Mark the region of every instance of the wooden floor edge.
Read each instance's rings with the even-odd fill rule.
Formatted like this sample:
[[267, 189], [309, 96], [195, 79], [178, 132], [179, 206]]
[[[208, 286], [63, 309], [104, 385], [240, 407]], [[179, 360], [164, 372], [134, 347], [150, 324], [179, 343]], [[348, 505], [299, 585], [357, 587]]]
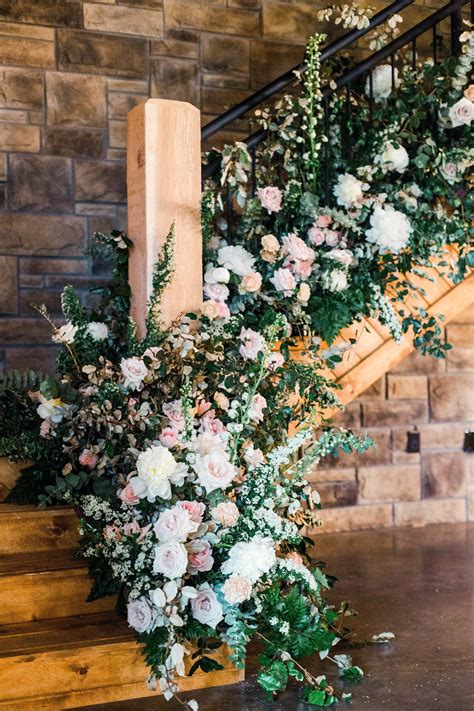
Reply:
[[[407, 356], [415, 350], [412, 337], [406, 334], [399, 343], [392, 339], [383, 343], [369, 355], [358, 363], [336, 381], [343, 387], [337, 394], [343, 404], [347, 405]], [[427, 309], [428, 314], [433, 315], [441, 314], [444, 316], [443, 325], [451, 321], [474, 302], [474, 273], [442, 296]], [[339, 411], [333, 410], [325, 416], [333, 416]]]

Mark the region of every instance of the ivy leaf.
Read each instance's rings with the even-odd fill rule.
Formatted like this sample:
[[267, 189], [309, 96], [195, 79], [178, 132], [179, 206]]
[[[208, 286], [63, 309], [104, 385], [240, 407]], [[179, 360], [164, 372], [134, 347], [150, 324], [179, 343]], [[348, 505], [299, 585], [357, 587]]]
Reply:
[[266, 691], [272, 693], [280, 691], [286, 687], [288, 680], [288, 671], [286, 666], [282, 660], [276, 660], [265, 670], [258, 675], [257, 680], [260, 686]]

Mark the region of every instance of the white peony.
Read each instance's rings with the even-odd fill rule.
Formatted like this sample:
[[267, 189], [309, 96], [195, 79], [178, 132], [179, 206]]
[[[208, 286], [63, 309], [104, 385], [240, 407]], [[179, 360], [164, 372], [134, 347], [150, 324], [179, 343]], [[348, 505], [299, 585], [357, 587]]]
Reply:
[[236, 469], [229, 461], [225, 451], [221, 450], [204, 455], [197, 455], [196, 460], [193, 466], [198, 478], [199, 484], [204, 487], [208, 494], [217, 489], [226, 489], [235, 477], [237, 473]]
[[474, 102], [463, 96], [459, 101], [454, 104], [449, 110], [448, 114], [451, 121], [452, 127], [458, 127], [464, 125], [470, 125], [474, 117]]
[[276, 561], [276, 557], [273, 540], [269, 538], [256, 535], [249, 541], [236, 543], [229, 551], [228, 558], [222, 565], [222, 572], [226, 575], [237, 575], [248, 579], [251, 583], [255, 583], [261, 576], [269, 572]]
[[160, 574], [172, 580], [183, 576], [187, 570], [188, 560], [186, 548], [183, 544], [175, 541], [159, 544], [155, 549], [155, 554], [153, 566], [153, 572]]
[[171, 498], [171, 487], [170, 480], [178, 468], [178, 464], [169, 450], [161, 445], [154, 445], [141, 452], [137, 460], [137, 477], [133, 477], [130, 481], [135, 494], [141, 498], [147, 497], [150, 502], [154, 502], [156, 497], [167, 499]]
[[72, 344], [74, 341], [78, 328], [78, 327], [69, 322], [59, 328], [56, 333], [52, 336], [52, 340], [57, 343]]
[[[372, 72], [372, 94], [374, 101], [379, 102], [384, 99], [388, 98], [392, 91], [392, 81], [393, 83], [393, 88], [399, 87], [398, 69], [394, 68], [392, 76], [392, 66], [389, 64], [383, 64], [376, 67]], [[370, 75], [367, 79], [365, 86], [365, 94], [370, 97], [371, 89]]]
[[333, 187], [333, 194], [335, 195], [338, 204], [346, 208], [350, 208], [359, 204], [363, 198], [364, 183], [353, 175], [347, 173], [342, 175], [339, 175], [337, 184]]
[[324, 288], [329, 291], [334, 293], [344, 291], [348, 286], [348, 279], [346, 271], [339, 269], [334, 269], [324, 273], [322, 277], [322, 283]]
[[197, 531], [199, 524], [191, 520], [187, 510], [180, 507], [174, 507], [161, 512], [157, 521], [154, 525], [154, 531], [157, 537], [160, 542], [168, 542], [172, 541], [185, 542], [189, 534]]
[[387, 142], [382, 153], [376, 156], [374, 162], [381, 164], [382, 168], [395, 171], [402, 174], [409, 165], [409, 157], [405, 148], [400, 145], [396, 148], [392, 143]]
[[370, 219], [371, 228], [366, 233], [366, 239], [370, 242], [378, 246], [378, 249], [381, 254], [388, 252], [398, 253], [398, 251], [406, 247], [413, 229], [407, 217], [402, 212], [395, 210], [392, 206], [388, 205], [383, 207], [379, 206], [375, 207]]
[[102, 341], [108, 338], [108, 328], [106, 324], [102, 322], [90, 322], [87, 326], [87, 331], [94, 341]]
[[236, 274], [242, 277], [253, 270], [255, 259], [251, 254], [240, 245], [228, 246], [223, 247], [218, 250], [218, 260], [219, 264]]
[[197, 587], [197, 596], [191, 599], [191, 605], [192, 615], [199, 623], [215, 628], [223, 618], [223, 609], [221, 604], [218, 600], [216, 594], [207, 582]]

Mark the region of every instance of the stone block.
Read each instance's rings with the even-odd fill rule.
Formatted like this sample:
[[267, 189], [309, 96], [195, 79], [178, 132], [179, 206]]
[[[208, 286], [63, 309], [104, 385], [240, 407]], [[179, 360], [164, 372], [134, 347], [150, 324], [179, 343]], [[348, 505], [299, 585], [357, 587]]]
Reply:
[[76, 28], [82, 27], [82, 3], [77, 0], [69, 0], [66, 2], [59, 2], [55, 0], [2, 0], [0, 7], [0, 21], [6, 21], [28, 23], [35, 25], [61, 26], [65, 27]]
[[363, 391], [361, 395], [357, 398], [361, 402], [372, 400], [381, 400], [385, 399], [386, 391], [386, 380], [384, 376], [375, 382]]
[[7, 155], [5, 154], [0, 154], [0, 181], [5, 181], [7, 178]]
[[10, 157], [10, 206], [16, 210], [31, 210], [45, 212], [71, 212], [73, 207], [72, 168], [70, 159], [61, 157], [45, 156], [29, 156], [15, 155]]
[[2, 276], [0, 283], [0, 314], [8, 314], [17, 313], [18, 309], [18, 266], [16, 257], [10, 256], [0, 256], [0, 272]]
[[28, 123], [28, 113], [26, 110], [0, 109], [0, 122], [13, 123], [21, 123], [23, 124]]
[[474, 348], [463, 348], [455, 346], [453, 349], [447, 352], [447, 368], [448, 372], [457, 371], [474, 371]]
[[187, 27], [199, 30], [214, 32], [218, 28], [221, 33], [226, 34], [248, 36], [258, 36], [260, 32], [260, 21], [258, 12], [216, 6], [209, 3], [200, 4], [184, 2], [180, 0], [168, 0], [166, 7], [166, 26], [172, 28], [180, 28]]
[[428, 405], [426, 401], [403, 400], [397, 400], [393, 401], [374, 401], [362, 404], [362, 422], [364, 426], [377, 426], [404, 425], [409, 429], [414, 424], [425, 422], [428, 420]]
[[394, 504], [394, 520], [396, 526], [406, 526], [421, 527], [427, 524], [452, 523], [462, 522], [466, 520], [466, 500], [463, 498], [449, 498], [447, 499], [429, 499], [413, 502], [403, 502]]
[[125, 149], [127, 145], [127, 125], [126, 121], [111, 120], [109, 123], [109, 127], [108, 138], [109, 146], [116, 148], [121, 148]]
[[206, 113], [214, 114], [218, 114], [222, 113], [230, 108], [235, 104], [245, 99], [249, 95], [249, 91], [247, 90], [236, 91], [235, 89], [224, 89], [205, 87], [202, 91], [201, 110]]
[[199, 68], [197, 62], [193, 62], [171, 58], [163, 57], [152, 60], [151, 65], [151, 93], [152, 97], [185, 101], [199, 107]]
[[102, 156], [104, 141], [104, 131], [100, 129], [76, 128], [63, 128], [46, 126], [43, 133], [43, 152], [52, 155], [72, 157], [81, 157], [98, 158]]
[[313, 534], [371, 529], [386, 528], [393, 526], [392, 516], [392, 504], [382, 504], [380, 505], [375, 505], [355, 506], [327, 509], [321, 511], [322, 526], [310, 532]]
[[107, 87], [109, 92], [134, 93], [143, 94], [148, 97], [148, 81], [138, 80], [117, 79], [109, 78], [107, 80]]
[[420, 499], [420, 465], [390, 465], [388, 466], [362, 467], [358, 469], [358, 477], [359, 489], [358, 502], [362, 504], [389, 501], [408, 501]]
[[106, 74], [131, 78], [144, 78], [148, 76], [148, 62], [147, 39], [135, 37], [123, 37], [90, 32], [82, 32], [74, 30], [59, 30], [57, 46], [59, 69], [70, 71], [80, 71], [102, 75]]
[[46, 81], [47, 101], [47, 115], [48, 123], [59, 126], [77, 126], [100, 127], [105, 126], [106, 115], [105, 94], [105, 79], [102, 77], [72, 73], [56, 72], [48, 72]]
[[426, 375], [401, 375], [389, 374], [387, 379], [388, 385], [388, 399], [423, 399], [427, 398], [428, 392], [428, 381]]
[[327, 30], [326, 23], [318, 21], [313, 3], [297, 2], [292, 2], [291, 5], [281, 2], [263, 3], [263, 36], [267, 39], [274, 39], [286, 42], [291, 38], [291, 42], [298, 42], [302, 44], [306, 43], [308, 36], [318, 31], [323, 32]]
[[[213, 73], [208, 74], [204, 73], [201, 76], [201, 85], [205, 87], [244, 89], [248, 92], [248, 75], [238, 74], [229, 75]], [[248, 119], [239, 119], [228, 125], [228, 130], [235, 131], [244, 131], [249, 132], [249, 123]], [[202, 125], [205, 125], [217, 115], [201, 114]]]
[[83, 274], [87, 272], [88, 267], [88, 263], [87, 259], [59, 258], [20, 258], [20, 274], [34, 275], [55, 274]]
[[259, 9], [261, 5], [261, 0], [228, 0], [227, 4], [231, 7], [237, 7], [245, 9]]
[[465, 495], [466, 489], [466, 480], [464, 462], [464, 454], [460, 451], [452, 451], [448, 452], [425, 452], [422, 456], [422, 498], [428, 498], [432, 497], [439, 498], [453, 497]]
[[44, 281], [42, 276], [36, 275], [24, 274], [20, 274], [19, 283], [20, 287], [29, 288], [39, 288], [44, 286]]
[[4, 318], [0, 320], [0, 341], [5, 345], [15, 345], [22, 344], [26, 345], [33, 344], [38, 344], [51, 342], [51, 328], [45, 319], [41, 318]]
[[31, 109], [35, 110], [43, 108], [44, 94], [44, 83], [43, 72], [30, 69], [0, 68], [0, 85], [2, 90], [0, 92], [0, 107], [14, 109]]
[[84, 16], [84, 28], [92, 30], [105, 30], [112, 33], [137, 35], [149, 37], [161, 37], [163, 33], [163, 13], [160, 8], [150, 9], [131, 7], [125, 5], [120, 6], [93, 4], [87, 2], [83, 4]]
[[23, 22], [18, 23], [8, 22], [2, 20], [0, 26], [0, 34], [15, 37], [29, 38], [54, 42], [55, 36], [55, 32], [54, 28], [24, 24]]
[[451, 324], [474, 324], [474, 308], [472, 305], [467, 308], [452, 321]]
[[421, 461], [421, 456], [419, 452], [393, 451], [392, 454], [392, 463], [397, 465], [414, 464], [419, 464]]
[[77, 161], [76, 168], [76, 199], [80, 201], [119, 202], [125, 202], [126, 198], [126, 170], [124, 164], [101, 161]]
[[345, 481], [343, 482], [326, 482], [315, 485], [316, 490], [320, 493], [322, 506], [324, 507], [347, 506], [353, 505], [357, 503], [357, 483], [354, 481]]
[[166, 29], [166, 37], [160, 40], [151, 40], [150, 47], [150, 56], [163, 55], [170, 57], [178, 57], [192, 59], [199, 59], [200, 36], [199, 33], [190, 30], [170, 29]]
[[[34, 316], [37, 314], [36, 307], [41, 304], [45, 305], [49, 313], [53, 316], [59, 316], [62, 314], [61, 307], [61, 289], [51, 290], [42, 288], [21, 288], [19, 294], [19, 313], [25, 316]], [[69, 281], [67, 277], [63, 277], [62, 289]]]
[[315, 465], [310, 473], [308, 473], [305, 478], [310, 482], [315, 484], [317, 489], [320, 482], [338, 482], [355, 481], [356, 472], [355, 468], [344, 468], [340, 467], [328, 469], [322, 469]]
[[304, 55], [304, 45], [293, 45], [286, 43], [269, 42], [264, 40], [251, 40], [251, 68], [250, 75], [252, 83], [252, 88], [256, 89], [269, 82], [303, 61]]
[[5, 254], [45, 256], [82, 256], [86, 245], [86, 222], [84, 218], [72, 216], [28, 215], [19, 213], [0, 213], [0, 233], [2, 237], [2, 251]]
[[460, 324], [449, 324], [447, 327], [447, 340], [454, 348], [458, 347], [467, 348], [474, 348], [474, 323], [462, 323]]
[[429, 381], [430, 389], [430, 401], [431, 415], [433, 420], [444, 421], [474, 420], [474, 399], [473, 395], [474, 379], [474, 374], [468, 373], [451, 373], [444, 376], [431, 376]]
[[147, 99], [147, 95], [145, 94], [114, 92], [110, 92], [108, 96], [108, 115], [109, 119], [126, 120], [127, 113], [130, 111], [141, 102]]
[[54, 42], [32, 39], [27, 39], [23, 37], [7, 37], [3, 36], [1, 22], [0, 25], [0, 63], [4, 64], [21, 65], [32, 67], [51, 68], [55, 66], [55, 53]]
[[334, 423], [341, 427], [352, 428], [360, 427], [362, 423], [361, 418], [361, 404], [356, 400], [345, 407], [345, 409], [334, 415], [333, 419]]
[[[457, 423], [431, 423], [419, 425], [421, 450], [424, 451], [428, 449], [461, 449], [463, 442], [463, 434], [467, 424]], [[393, 445], [394, 449], [405, 450], [407, 439], [406, 429], [393, 429]]]
[[415, 350], [398, 364], [391, 372], [398, 373], [428, 374], [435, 373], [440, 373], [445, 371], [445, 360], [434, 358], [428, 355], [423, 356], [419, 350]]
[[[159, 9], [163, 7], [164, 0], [117, 0], [117, 5], [129, 5], [135, 7], [142, 7], [152, 9]], [[110, 4], [114, 4], [116, 0], [109, 0]], [[102, 2], [104, 0], [96, 0]]]
[[[39, 346], [33, 347], [28, 344], [28, 348], [20, 347], [11, 347], [5, 350], [5, 366], [6, 370], [14, 368], [20, 370], [32, 369], [38, 371], [49, 373], [53, 373], [55, 369], [55, 360], [57, 352], [57, 348], [53, 346]], [[49, 333], [46, 339], [46, 341], [50, 340]]]
[[249, 61], [250, 55], [249, 40], [245, 39], [212, 34], [203, 34], [201, 38], [201, 67], [207, 71], [227, 73], [225, 72], [249, 73]]
[[0, 145], [2, 150], [10, 152], [37, 153], [40, 149], [40, 127], [17, 124], [0, 124]]

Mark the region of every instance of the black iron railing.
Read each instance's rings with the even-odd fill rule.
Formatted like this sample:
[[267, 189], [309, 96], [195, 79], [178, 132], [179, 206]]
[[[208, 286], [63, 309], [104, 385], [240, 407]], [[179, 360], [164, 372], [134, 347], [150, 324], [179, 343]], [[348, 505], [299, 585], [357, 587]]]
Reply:
[[[418, 38], [431, 31], [431, 58], [435, 64], [438, 60], [438, 26], [445, 18], [450, 18], [450, 53], [456, 55], [459, 51], [459, 36], [462, 30], [462, 8], [470, 1], [472, 21], [474, 6], [474, 0], [452, 0], [441, 8], [434, 12], [384, 47], [377, 51], [337, 78], [323, 89], [325, 132], [328, 128], [328, 107], [330, 97], [343, 89], [347, 92], [349, 112], [351, 85], [366, 75], [369, 83], [369, 102], [371, 107], [373, 102], [372, 85], [372, 71], [376, 65], [389, 58], [392, 68], [392, 84], [395, 85], [395, 70], [398, 51], [408, 49], [411, 53], [414, 67], [416, 63]], [[202, 140], [207, 139], [267, 100], [273, 97], [295, 81], [295, 70], [304, 71], [306, 65], [302, 63], [276, 79], [203, 127], [201, 134]], [[374, 16], [367, 27], [361, 30], [352, 30], [324, 48], [321, 53], [321, 64], [339, 52], [384, 23], [387, 19], [412, 3], [414, 0], [398, 0]], [[255, 147], [268, 136], [266, 129], [259, 129], [244, 140], [255, 164]], [[220, 158], [203, 165], [202, 172], [203, 180], [218, 174], [220, 167]], [[251, 182], [255, 183], [254, 173]]]

